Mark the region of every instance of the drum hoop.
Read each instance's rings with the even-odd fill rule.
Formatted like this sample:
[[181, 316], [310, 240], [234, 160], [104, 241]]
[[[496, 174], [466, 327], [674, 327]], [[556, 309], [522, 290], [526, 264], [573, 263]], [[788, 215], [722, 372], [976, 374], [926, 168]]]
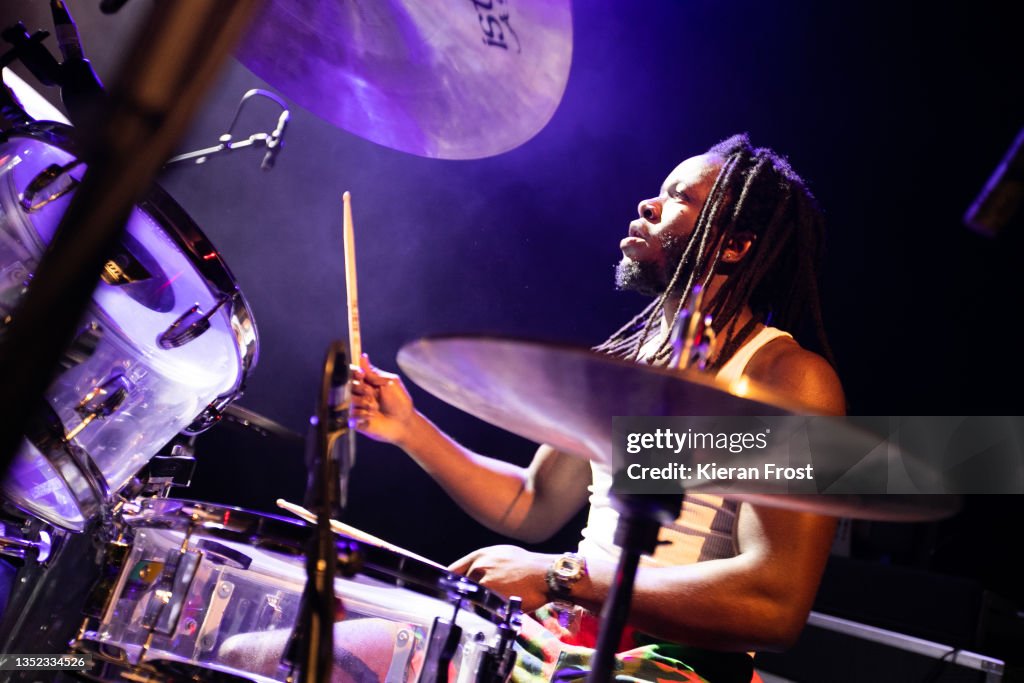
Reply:
[[58, 527], [81, 532], [88, 520], [102, 511], [102, 507], [114, 498], [104, 475], [95, 465], [94, 461], [78, 446], [72, 442], [65, 442], [60, 436], [65, 432], [62, 420], [45, 399], [40, 404], [29, 424], [25, 437], [45, 458], [71, 495], [85, 521], [82, 525], [73, 524], [27, 509], [11, 496], [7, 496], [15, 506]]
[[[165, 529], [185, 532], [191, 527], [214, 537], [245, 544], [250, 546], [303, 556], [315, 527], [302, 521], [244, 508], [178, 498], [142, 499], [142, 508], [138, 514], [124, 516], [125, 522], [134, 529], [144, 528]], [[494, 592], [459, 575], [445, 571], [416, 559], [336, 533], [340, 550], [358, 551], [362, 557], [355, 572], [395, 587], [408, 589], [435, 599], [443, 597], [450, 603], [456, 586], [466, 587], [470, 593], [461, 595], [461, 608], [497, 624], [503, 621], [507, 604], [506, 600]], [[211, 516], [208, 520], [193, 521], [186, 508], [193, 508], [200, 517], [205, 513]], [[217, 516], [228, 519], [225, 524], [214, 521]], [[348, 576], [343, 570], [339, 570], [340, 576]]]
[[[234, 386], [213, 402], [224, 406], [240, 396], [259, 355], [259, 339], [252, 312], [233, 274], [219, 252], [184, 209], [164, 190], [153, 182], [136, 205], [158, 219], [168, 235], [215, 294], [232, 297], [228, 313], [231, 326], [239, 351], [241, 370]], [[79, 157], [72, 127], [59, 122], [38, 121], [0, 132], [0, 144], [16, 137], [23, 137], [56, 147], [74, 156]]]

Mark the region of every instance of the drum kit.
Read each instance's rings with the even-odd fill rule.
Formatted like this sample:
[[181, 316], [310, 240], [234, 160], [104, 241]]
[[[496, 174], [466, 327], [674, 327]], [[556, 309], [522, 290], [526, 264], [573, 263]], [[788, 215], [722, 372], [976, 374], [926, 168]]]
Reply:
[[[252, 312], [223, 257], [173, 198], [154, 185], [132, 207], [115, 249], [107, 253], [100, 280], [40, 402], [35, 403], [1, 483], [0, 553], [12, 559], [18, 572], [0, 623], [0, 652], [88, 654], [90, 666], [77, 674], [97, 681], [295, 681], [296, 667], [267, 667], [229, 653], [244, 634], [291, 631], [301, 622], [313, 526], [299, 520], [211, 503], [174, 499], [150, 467], [170, 440], [209, 428], [224, 416], [271, 431], [281, 427], [235, 405], [258, 359], [259, 343]], [[566, 84], [571, 51], [570, 2], [475, 0], [458, 5], [440, 0], [389, 0], [378, 3], [268, 1], [237, 53], [245, 64], [287, 95], [345, 130], [403, 151], [440, 158], [480, 158], [510, 149], [536, 133], [550, 118]], [[415, 381], [451, 403], [521, 435], [594, 459], [610, 454], [610, 417], [619, 414], [674, 415], [713, 405], [715, 414], [781, 414], [790, 408], [768, 393], [740, 397], [726, 388], [600, 357], [585, 351], [499, 340], [464, 338], [420, 341], [403, 349], [399, 363]], [[438, 565], [334, 520], [331, 545], [338, 570], [328, 578], [342, 607], [334, 618], [344, 624], [372, 617], [392, 625], [393, 655], [381, 675], [384, 681], [502, 682], [510, 676], [520, 605]], [[29, 113], [12, 116], [0, 138], [0, 316], [6, 325], [20, 314], [23, 300], [77, 192], [86, 191], [77, 137], [30, 89], [4, 76]], [[899, 497], [881, 500], [789, 499], [790, 508], [879, 519], [932, 519], [954, 511], [948, 505], [926, 506]], [[323, 497], [317, 513], [283, 502], [282, 506], [311, 523], [333, 509]], [[280, 146], [287, 111], [274, 134], [256, 141]], [[355, 309], [354, 267], [349, 270], [350, 313]]]

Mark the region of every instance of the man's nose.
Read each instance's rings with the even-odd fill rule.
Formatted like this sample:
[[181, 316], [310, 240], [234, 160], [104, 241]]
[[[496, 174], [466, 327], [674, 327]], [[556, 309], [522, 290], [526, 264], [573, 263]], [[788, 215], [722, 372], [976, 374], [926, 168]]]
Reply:
[[640, 217], [650, 222], [656, 222], [660, 220], [661, 208], [660, 203], [655, 199], [646, 199], [648, 200], [641, 201], [638, 206], [638, 213]]

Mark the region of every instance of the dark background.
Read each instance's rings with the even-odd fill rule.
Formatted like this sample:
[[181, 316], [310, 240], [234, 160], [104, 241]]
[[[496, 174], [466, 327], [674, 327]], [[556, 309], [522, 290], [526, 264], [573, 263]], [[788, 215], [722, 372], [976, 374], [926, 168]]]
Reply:
[[[474, 161], [435, 161], [384, 148], [319, 120], [297, 106], [275, 170], [261, 173], [257, 151], [169, 169], [160, 181], [224, 254], [256, 316], [262, 355], [240, 404], [301, 433], [314, 406], [325, 347], [345, 331], [340, 195], [353, 192], [364, 349], [383, 368], [393, 369], [400, 345], [432, 333], [487, 333], [589, 345], [599, 341], [644, 303], [637, 296], [612, 292], [612, 265], [638, 200], [653, 195], [672, 166], [734, 132], [749, 131], [754, 142], [786, 153], [827, 210], [830, 231], [824, 281], [826, 323], [852, 413], [872, 415], [1021, 414], [1018, 315], [1024, 254], [1018, 230], [987, 239], [965, 229], [961, 219], [1024, 123], [1019, 32], [1008, 3], [974, 2], [946, 10], [925, 2], [781, 2], [688, 0], [590, 1], [573, 5], [572, 68], [563, 101], [549, 124], [525, 145], [496, 157]], [[969, 497], [959, 517], [932, 525], [857, 524], [852, 552], [865, 560], [972, 579], [1016, 601], [1022, 598], [1008, 550], [1023, 508], [1018, 497]], [[348, 522], [444, 563], [499, 539], [464, 516], [417, 466], [395, 449], [360, 438]], [[301, 445], [253, 435], [226, 424], [199, 439], [197, 483], [181, 495], [270, 511], [277, 496], [301, 500], [304, 475]], [[112, 81], [126, 41], [150, 2], [133, 0], [116, 16], [103, 16], [94, 1], [71, 3], [88, 52], [102, 78]], [[470, 448], [516, 462], [527, 463], [534, 446], [465, 415], [413, 387], [418, 407]], [[254, 86], [274, 89], [231, 59], [180, 150], [215, 144], [243, 91]], [[51, 30], [46, 2], [3, 2], [0, 18]], [[241, 121], [239, 133], [270, 130], [277, 114], [269, 106]], [[559, 551], [574, 545], [578, 525], [542, 547]]]

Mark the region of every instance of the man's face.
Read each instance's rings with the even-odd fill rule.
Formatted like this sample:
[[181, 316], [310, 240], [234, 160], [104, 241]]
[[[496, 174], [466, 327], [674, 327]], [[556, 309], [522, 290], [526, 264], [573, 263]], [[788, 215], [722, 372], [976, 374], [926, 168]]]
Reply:
[[722, 158], [703, 155], [690, 158], [678, 165], [666, 178], [657, 197], [642, 201], [638, 206], [638, 218], [630, 223], [628, 236], [619, 243], [624, 256], [616, 267], [616, 286], [620, 289], [627, 289], [654, 296], [661, 293], [666, 288], [693, 233], [696, 221], [714, 183], [722, 164]]

